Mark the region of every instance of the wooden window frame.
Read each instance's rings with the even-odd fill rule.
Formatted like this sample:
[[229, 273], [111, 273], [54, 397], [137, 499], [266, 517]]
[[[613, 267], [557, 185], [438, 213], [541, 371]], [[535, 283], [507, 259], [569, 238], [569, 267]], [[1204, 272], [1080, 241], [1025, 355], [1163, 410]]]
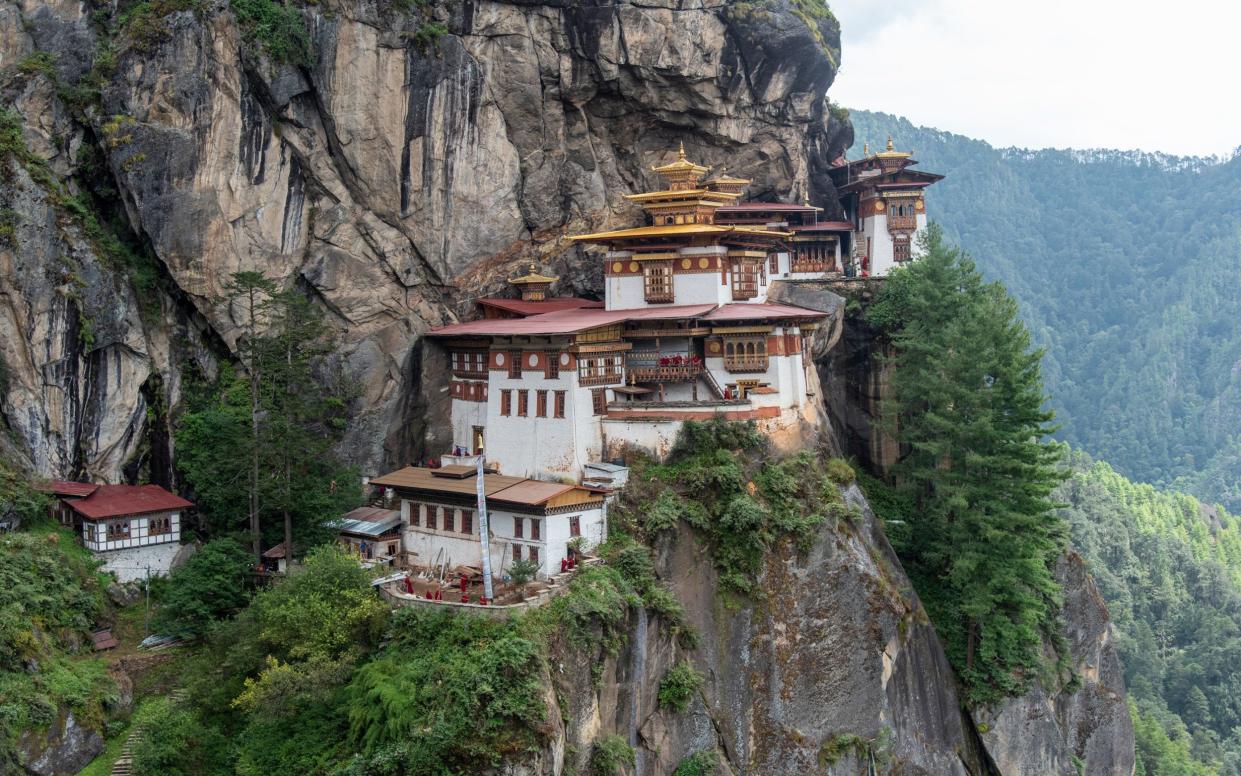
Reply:
[[731, 291], [733, 300], [746, 300], [756, 298], [758, 294], [759, 280], [759, 267], [756, 263], [742, 259], [732, 262], [731, 273]]
[[566, 415], [566, 391], [562, 390], [558, 390], [554, 392], [554, 400], [553, 417], [563, 419]]
[[[129, 518], [124, 520], [110, 520], [106, 523], [106, 527], [105, 531], [106, 541], [115, 541], [126, 540], [132, 538], [132, 527]], [[123, 532], [119, 529], [124, 528]]]
[[473, 510], [466, 509], [462, 509], [461, 513], [460, 532], [464, 534], [473, 534]]
[[512, 351], [508, 351], [508, 357], [509, 361], [508, 368], [508, 377], [511, 379], [520, 379], [522, 376], [522, 352], [516, 350]]
[[569, 534], [571, 538], [581, 537], [581, 523], [579, 515], [569, 516]]
[[539, 388], [536, 392], [536, 399], [535, 416], [541, 418], [546, 418], [548, 411], [548, 390]]
[[546, 379], [558, 379], [560, 375], [559, 353], [551, 352], [545, 354], [546, 359], [544, 375]]
[[541, 541], [541, 520], [538, 518], [530, 518], [530, 525], [531, 529], [530, 534], [530, 539], [533, 541]]
[[520, 539], [524, 538], [524, 518], [520, 517], [514, 517], [514, 524], [513, 537]]
[[642, 270], [645, 301], [649, 303], [671, 303], [675, 300], [673, 262], [668, 260], [642, 262]]
[[512, 412], [512, 389], [501, 389], [500, 394], [500, 409], [499, 411], [501, 416], [510, 416]]
[[539, 550], [538, 546], [527, 546], [527, 559], [537, 565], [540, 565]]
[[514, 542], [513, 544], [512, 542], [513, 561], [521, 560], [521, 549], [522, 545]]
[[766, 372], [770, 363], [766, 335], [759, 335], [750, 337], [729, 337], [724, 339], [723, 346], [724, 366], [727, 371], [734, 373], [751, 373]]
[[529, 391], [526, 389], [519, 389], [517, 392], [517, 416], [522, 417], [527, 417], [529, 413]]
[[607, 410], [606, 389], [599, 388], [592, 391], [592, 410], [594, 415], [599, 416], [606, 415]]

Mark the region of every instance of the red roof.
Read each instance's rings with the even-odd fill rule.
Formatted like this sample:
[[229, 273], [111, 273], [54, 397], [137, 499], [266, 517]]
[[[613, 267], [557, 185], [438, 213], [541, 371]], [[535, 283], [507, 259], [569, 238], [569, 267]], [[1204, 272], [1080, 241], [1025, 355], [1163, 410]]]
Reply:
[[574, 297], [557, 297], [540, 301], [526, 301], [518, 299], [504, 298], [478, 298], [475, 303], [483, 306], [496, 308], [525, 317], [550, 312], [573, 309], [598, 309], [604, 306], [602, 302]]
[[49, 493], [59, 497], [68, 497], [79, 498], [87, 496], [94, 492], [99, 486], [95, 484], [60, 480], [52, 480], [47, 482], [35, 484], [35, 489], [45, 493]]
[[771, 303], [751, 304], [744, 303], [724, 304], [709, 314], [705, 316], [704, 320], [714, 322], [736, 320], [750, 320], [792, 318], [820, 318], [825, 317], [825, 313], [811, 309]]
[[85, 498], [68, 503], [73, 510], [88, 519], [99, 519], [192, 508], [194, 504], [156, 485], [131, 486], [127, 485], [101, 485]]
[[813, 212], [821, 210], [821, 208], [809, 205], [803, 205], [788, 203], [744, 202], [733, 205], [723, 206], [716, 209], [715, 213], [746, 212], [791, 211]]
[[854, 228], [852, 223], [847, 221], [824, 221], [813, 224], [797, 225], [790, 226], [790, 229], [795, 232], [812, 231], [829, 231], [833, 232], [846, 231], [853, 231]]
[[716, 306], [711, 304], [699, 304], [616, 310], [588, 309], [563, 310], [516, 319], [484, 319], [437, 328], [429, 332], [428, 336], [495, 335], [538, 335], [569, 334], [597, 327], [634, 320], [690, 318], [699, 317], [711, 311]]

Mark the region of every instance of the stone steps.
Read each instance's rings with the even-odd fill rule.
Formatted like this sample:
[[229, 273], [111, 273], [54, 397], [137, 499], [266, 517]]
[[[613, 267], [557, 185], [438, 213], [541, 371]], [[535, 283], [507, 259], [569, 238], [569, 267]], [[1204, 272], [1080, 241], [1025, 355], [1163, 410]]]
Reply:
[[[141, 741], [147, 730], [147, 724], [140, 724], [130, 731], [122, 748], [120, 755], [113, 765], [111, 771], [111, 776], [133, 776], [132, 754], [134, 746]], [[177, 704], [185, 698], [185, 691], [178, 689], [169, 695], [170, 700]]]

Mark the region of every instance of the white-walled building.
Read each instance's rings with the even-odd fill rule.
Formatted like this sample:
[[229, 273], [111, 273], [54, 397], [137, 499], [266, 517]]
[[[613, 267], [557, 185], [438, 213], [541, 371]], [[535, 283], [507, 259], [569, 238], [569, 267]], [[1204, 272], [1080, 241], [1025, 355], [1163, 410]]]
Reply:
[[179, 551], [183, 517], [194, 504], [155, 485], [100, 485], [93, 488], [88, 495], [63, 502], [72, 512], [84, 546], [104, 562], [104, 569], [113, 572], [121, 582], [142, 579], [149, 575], [168, 574]]
[[[580, 536], [583, 551], [589, 551], [606, 539], [605, 496], [599, 489], [553, 482], [487, 473], [483, 483], [489, 523], [488, 542], [492, 572], [500, 577], [516, 558], [534, 561], [539, 567], [539, 579], [560, 571], [560, 560], [567, 557], [570, 542]], [[432, 568], [465, 566], [482, 567], [482, 549], [478, 512], [476, 468], [468, 466], [449, 466], [436, 469], [407, 467], [371, 480], [372, 485], [392, 490], [399, 507], [403, 560], [406, 565]]]

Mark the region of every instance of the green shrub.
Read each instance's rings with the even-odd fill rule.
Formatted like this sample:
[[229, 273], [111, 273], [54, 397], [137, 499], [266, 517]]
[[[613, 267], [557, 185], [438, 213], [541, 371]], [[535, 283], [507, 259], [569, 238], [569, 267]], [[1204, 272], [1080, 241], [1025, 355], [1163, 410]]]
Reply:
[[155, 628], [162, 633], [192, 637], [202, 635], [211, 623], [234, 614], [244, 606], [248, 599], [248, 573], [253, 560], [248, 551], [235, 540], [226, 538], [208, 542], [181, 567], [173, 571], [161, 594], [161, 605], [155, 619]]
[[417, 46], [420, 50], [425, 51], [429, 49], [442, 36], [449, 32], [446, 26], [437, 22], [423, 22], [415, 32], [414, 39]]
[[673, 772], [673, 776], [715, 776], [717, 769], [717, 757], [714, 752], [702, 751], [694, 754], [682, 760]]
[[237, 19], [247, 43], [260, 48], [275, 61], [309, 66], [312, 62], [311, 43], [302, 16], [297, 7], [273, 0], [229, 0], [229, 4]]
[[628, 610], [632, 606], [642, 605], [642, 599], [618, 570], [609, 566], [587, 566], [581, 568], [574, 576], [566, 593], [554, 599], [550, 606], [551, 616], [564, 630], [570, 642], [581, 648], [596, 643], [602, 643], [609, 651], [616, 652], [624, 638], [623, 628]]
[[636, 752], [621, 736], [613, 734], [599, 739], [594, 742], [589, 767], [589, 773], [593, 776], [613, 776], [625, 766], [633, 766], [636, 762]]
[[537, 574], [540, 567], [537, 563], [529, 559], [517, 559], [508, 567], [508, 574], [514, 588], [520, 592], [523, 592], [526, 585], [534, 579]]
[[854, 482], [856, 478], [856, 474], [854, 470], [847, 461], [837, 458], [831, 458], [826, 465], [826, 472], [829, 479], [836, 484], [842, 486], [850, 484]]
[[133, 746], [132, 767], [135, 776], [196, 776], [203, 774], [227, 772], [226, 742], [218, 732], [203, 724], [191, 709], [165, 698], [158, 698], [144, 704], [141, 722], [148, 726], [146, 735], [139, 737]]
[[704, 681], [702, 675], [687, 661], [682, 661], [671, 668], [666, 674], [659, 687], [658, 696], [660, 708], [680, 713], [686, 710], [695, 694], [700, 690]]

